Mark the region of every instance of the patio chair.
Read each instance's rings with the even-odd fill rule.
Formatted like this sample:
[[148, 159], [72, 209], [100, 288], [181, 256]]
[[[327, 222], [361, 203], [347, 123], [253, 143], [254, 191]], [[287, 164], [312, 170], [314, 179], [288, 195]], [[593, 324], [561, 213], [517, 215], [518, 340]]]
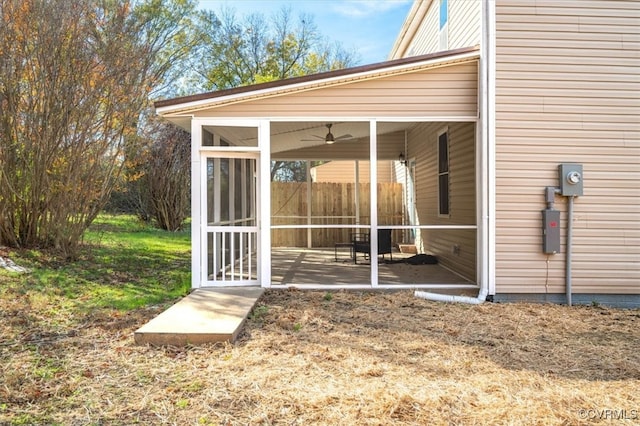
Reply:
[[[357, 264], [357, 253], [364, 253], [365, 259], [371, 255], [370, 233], [353, 233], [351, 240], [353, 247], [353, 254], [354, 264]], [[377, 231], [378, 239], [378, 255], [383, 255], [383, 260], [385, 254], [389, 254], [392, 261], [392, 254], [391, 229], [380, 229]]]

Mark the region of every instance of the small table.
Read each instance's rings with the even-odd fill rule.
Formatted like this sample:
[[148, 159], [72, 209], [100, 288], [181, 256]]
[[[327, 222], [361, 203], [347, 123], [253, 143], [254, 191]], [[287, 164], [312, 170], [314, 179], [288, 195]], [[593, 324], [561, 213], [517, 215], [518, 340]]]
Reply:
[[335, 243], [334, 252], [335, 260], [337, 263], [338, 259], [338, 248], [344, 248], [348, 247], [350, 250], [349, 249], [350, 255], [350, 259], [354, 258], [353, 257], [353, 243], [349, 242], [342, 242], [340, 243]]

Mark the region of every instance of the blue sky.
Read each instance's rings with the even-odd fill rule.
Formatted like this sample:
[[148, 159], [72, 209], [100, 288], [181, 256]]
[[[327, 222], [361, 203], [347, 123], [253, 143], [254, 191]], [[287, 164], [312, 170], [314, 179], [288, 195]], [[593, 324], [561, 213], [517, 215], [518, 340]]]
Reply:
[[296, 18], [301, 13], [312, 15], [315, 23], [323, 35], [331, 41], [338, 41], [348, 50], [354, 49], [358, 53], [360, 60], [359, 64], [367, 64], [379, 62], [386, 60], [414, 0], [291, 0], [287, 1], [273, 0], [199, 0], [200, 8], [208, 9], [218, 12], [224, 7], [234, 9], [239, 17], [249, 13], [258, 12], [268, 16], [278, 11], [284, 6], [291, 6], [293, 14]]

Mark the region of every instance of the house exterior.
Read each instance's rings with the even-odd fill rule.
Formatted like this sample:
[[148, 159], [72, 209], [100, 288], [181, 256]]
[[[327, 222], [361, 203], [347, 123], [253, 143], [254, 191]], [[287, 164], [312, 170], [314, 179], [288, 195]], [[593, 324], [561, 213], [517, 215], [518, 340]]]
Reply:
[[[406, 159], [406, 221], [380, 225], [375, 210], [377, 194], [371, 184], [369, 215], [365, 221], [330, 225], [371, 232], [373, 256], [375, 252], [375, 229], [386, 228], [410, 234], [419, 252], [437, 255], [440, 264], [477, 287], [479, 300], [527, 300], [640, 306], [640, 1], [425, 0], [415, 2], [387, 62], [294, 79], [158, 102], [157, 113], [192, 132], [193, 208], [193, 288], [214, 285], [259, 285], [273, 288], [270, 232], [269, 166], [272, 160], [370, 160], [370, 182], [377, 182], [377, 162], [397, 159], [400, 151]], [[311, 132], [319, 132], [326, 123], [334, 123], [332, 131], [353, 135], [353, 140], [332, 144], [302, 144]], [[377, 263], [371, 262], [367, 287], [388, 288], [381, 280]], [[447, 286], [426, 282], [404, 286], [434, 292]], [[283, 225], [311, 230], [328, 225], [308, 223]]]
[[[540, 252], [540, 218], [536, 211], [544, 204], [541, 188], [559, 185], [555, 165], [568, 162], [581, 164], [584, 169], [584, 195], [575, 199], [571, 267], [572, 292], [582, 301], [601, 300], [621, 304], [637, 304], [640, 291], [640, 18], [640, 3], [636, 1], [583, 1], [559, 2], [498, 0], [494, 2], [444, 1], [416, 2], [391, 55], [392, 59], [478, 43], [482, 44], [487, 76], [487, 113], [490, 118], [488, 138], [493, 139], [493, 176], [490, 190], [494, 192], [494, 250], [495, 280], [491, 292], [501, 299], [541, 298], [563, 293], [567, 280], [566, 238], [567, 226], [562, 227], [563, 255], [547, 255]], [[558, 197], [556, 207], [561, 210], [564, 222], [569, 198]]]

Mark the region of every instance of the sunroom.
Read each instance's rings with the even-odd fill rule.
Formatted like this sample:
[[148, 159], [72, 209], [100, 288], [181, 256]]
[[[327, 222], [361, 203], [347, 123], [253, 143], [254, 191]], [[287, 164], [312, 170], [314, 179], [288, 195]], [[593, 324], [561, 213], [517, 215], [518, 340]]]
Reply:
[[426, 288], [446, 290], [478, 290], [486, 260], [486, 236], [483, 211], [487, 208], [484, 146], [478, 110], [478, 49], [470, 48], [392, 61], [258, 85], [157, 102], [156, 109], [159, 115], [192, 132], [192, 287], [258, 286], [276, 288]]

